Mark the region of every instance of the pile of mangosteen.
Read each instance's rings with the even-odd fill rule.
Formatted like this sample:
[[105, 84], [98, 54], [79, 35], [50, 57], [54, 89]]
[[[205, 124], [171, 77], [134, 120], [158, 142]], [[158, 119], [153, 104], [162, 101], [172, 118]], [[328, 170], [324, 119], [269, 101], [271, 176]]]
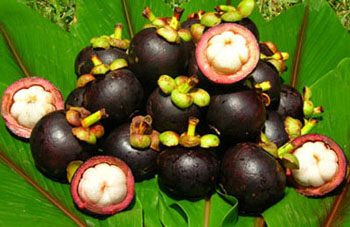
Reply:
[[1, 108], [4, 121], [14, 135], [29, 139], [31, 151], [37, 168], [48, 178], [65, 183], [71, 183], [71, 194], [78, 208], [94, 215], [112, 215], [126, 208], [134, 198], [134, 183], [157, 177], [160, 188], [171, 196], [184, 199], [197, 199], [208, 198], [216, 190], [235, 197], [239, 200], [239, 212], [244, 215], [257, 215], [283, 198], [287, 184], [295, 187], [296, 191], [307, 196], [323, 196], [340, 185], [346, 175], [346, 163], [343, 151], [333, 140], [324, 135], [307, 133], [318, 123], [318, 117], [323, 111], [323, 107], [315, 107], [311, 101], [311, 90], [306, 86], [302, 94], [294, 88], [283, 83], [281, 76], [286, 69], [284, 62], [288, 59], [288, 54], [278, 50], [274, 43], [260, 41], [257, 26], [248, 18], [255, 5], [255, 0], [243, 0], [236, 8], [229, 5], [218, 5], [213, 12], [198, 11], [189, 15], [187, 20], [180, 24], [183, 9], [175, 8], [172, 17], [156, 17], [147, 6], [141, 14], [150, 22], [130, 40], [122, 39], [122, 25], [117, 23], [113, 34], [92, 38], [90, 45], [79, 52], [75, 60], [76, 86], [64, 102], [60, 91], [48, 81], [37, 77], [22, 79], [9, 86], [3, 95]]

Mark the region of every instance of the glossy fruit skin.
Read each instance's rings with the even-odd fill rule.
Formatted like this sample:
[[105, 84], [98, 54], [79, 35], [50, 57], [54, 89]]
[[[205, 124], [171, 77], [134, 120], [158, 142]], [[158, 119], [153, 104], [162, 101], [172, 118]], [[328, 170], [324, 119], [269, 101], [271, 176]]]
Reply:
[[252, 32], [257, 40], [259, 40], [259, 32], [257, 27], [253, 21], [251, 19], [247, 18], [244, 18], [240, 21], [236, 22], [236, 23], [245, 27]]
[[125, 51], [122, 50], [114, 47], [111, 47], [107, 49], [99, 48], [94, 48], [90, 46], [89, 46], [80, 51], [76, 58], [75, 63], [75, 72], [78, 77], [84, 74], [90, 73], [91, 69], [95, 66], [94, 65], [90, 59], [91, 56], [96, 55], [101, 60], [103, 64], [107, 64], [108, 65], [112, 63], [115, 59], [122, 58], [128, 61], [128, 57]]
[[239, 202], [239, 213], [245, 215], [258, 215], [266, 209], [280, 200], [284, 196], [284, 192], [286, 185], [286, 176], [282, 167], [277, 160], [257, 145], [253, 143], [240, 143], [227, 149], [221, 163], [219, 184], [225, 193], [236, 197]]
[[[227, 85], [236, 83], [244, 79], [253, 71], [257, 64], [259, 60], [260, 52], [259, 45], [253, 33], [252, 33], [245, 27], [235, 23], [223, 23], [212, 27], [205, 31], [201, 37], [197, 45], [195, 52], [196, 61], [201, 72], [210, 80], [215, 83], [220, 84], [225, 84]], [[247, 62], [237, 71], [232, 73], [227, 74], [223, 74], [216, 71], [214, 67], [211, 66], [205, 54], [209, 44], [210, 39], [217, 35], [221, 34], [226, 31], [231, 31], [242, 36], [246, 40], [248, 51], [249, 58]]]
[[17, 92], [22, 89], [27, 89], [33, 86], [39, 86], [43, 87], [45, 91], [51, 92], [53, 99], [53, 104], [56, 110], [64, 109], [64, 102], [63, 97], [59, 89], [52, 84], [52, 83], [47, 80], [40, 77], [30, 77], [26, 78], [23, 78], [16, 81], [8, 87], [7, 87], [2, 96], [1, 101], [1, 114], [4, 121], [9, 130], [15, 135], [22, 138], [29, 139], [32, 131], [32, 128], [28, 128], [19, 124], [15, 118], [11, 114], [11, 109], [13, 102], [13, 98], [16, 93]]
[[308, 134], [303, 136], [298, 137], [291, 142], [294, 147], [294, 149], [289, 153], [293, 153], [297, 149], [307, 142], [315, 142], [319, 141], [323, 142], [326, 146], [331, 148], [336, 154], [338, 159], [338, 169], [336, 173], [334, 178], [330, 181], [318, 187], [308, 187], [300, 185], [293, 179], [292, 174], [290, 169], [287, 169], [286, 172], [288, 177], [288, 181], [294, 186], [297, 192], [306, 196], [314, 197], [318, 197], [323, 196], [339, 187], [344, 180], [346, 176], [347, 168], [347, 162], [344, 153], [339, 145], [332, 139], [327, 136], [319, 134]]
[[130, 123], [125, 123], [117, 128], [111, 132], [105, 140], [103, 146], [103, 153], [107, 155], [117, 157], [123, 161], [131, 168], [135, 181], [140, 181], [154, 177], [157, 171], [157, 162], [158, 152], [150, 148], [145, 149], [141, 149], [135, 148], [131, 146], [129, 137], [130, 135]]
[[264, 132], [270, 141], [274, 143], [279, 147], [286, 143], [289, 139], [289, 137], [285, 129], [284, 120], [276, 111], [272, 110], [267, 110], [267, 116], [266, 120], [264, 124]]
[[288, 85], [283, 84], [281, 87], [280, 100], [277, 110], [278, 113], [285, 118], [285, 117], [290, 116], [297, 119], [301, 120], [303, 123], [303, 116], [304, 118], [303, 109], [303, 100], [301, 94], [294, 88]]
[[140, 109], [142, 105], [143, 95], [144, 94], [142, 85], [130, 70], [126, 69], [121, 69], [117, 70], [111, 71], [105, 75], [103, 79], [99, 79], [91, 83], [87, 88], [84, 95], [84, 107], [90, 111], [93, 112], [100, 110], [101, 108], [105, 108], [110, 120], [111, 119], [114, 120], [116, 124], [122, 123], [129, 119], [132, 115]]
[[268, 46], [263, 43], [259, 43], [260, 52], [265, 55], [268, 56], [272, 56], [274, 54]]
[[268, 106], [274, 108], [279, 103], [280, 99], [281, 86], [281, 82], [279, 74], [275, 67], [271, 64], [267, 62], [260, 60], [259, 61], [256, 67], [252, 73], [251, 76], [256, 83], [261, 83], [265, 81], [269, 81], [272, 87], [268, 90], [264, 92], [269, 95], [271, 104]]
[[157, 85], [158, 77], [164, 74], [174, 77], [185, 74], [188, 63], [189, 54], [182, 42], [180, 44], [167, 42], [166, 40], [157, 34], [155, 28], [148, 28], [142, 30], [135, 35], [130, 44], [129, 53], [130, 68], [145, 86], [150, 93]]
[[[131, 169], [121, 160], [117, 158], [110, 156], [96, 156], [89, 159], [80, 166], [75, 173], [72, 179], [70, 191], [75, 204], [79, 209], [88, 214], [93, 215], [97, 217], [107, 217], [115, 214], [127, 208], [132, 201], [134, 197], [134, 178], [132, 174]], [[97, 207], [96, 205], [87, 203], [81, 199], [78, 193], [78, 189], [79, 183], [85, 171], [90, 168], [102, 163], [106, 163], [110, 165], [115, 165], [121, 169], [126, 176], [127, 182], [127, 195], [121, 203], [113, 205], [106, 207]]]
[[30, 144], [31, 152], [37, 168], [46, 176], [54, 180], [62, 182], [66, 182], [66, 168], [71, 161], [78, 160], [85, 160], [95, 155], [96, 147], [79, 140], [72, 134], [72, 126], [68, 124], [63, 110], [52, 112], [44, 116], [36, 125], [33, 129], [30, 139]]
[[217, 130], [226, 142], [231, 144], [237, 142], [256, 141], [264, 124], [266, 117], [266, 110], [261, 96], [253, 90], [247, 89], [241, 89], [223, 88], [212, 94], [206, 117], [206, 119], [209, 125]]
[[65, 104], [65, 108], [69, 107], [67, 106], [81, 107], [83, 106], [84, 96], [86, 89], [86, 87], [80, 87], [76, 88], [72, 91], [71, 92], [66, 99]]
[[160, 131], [164, 131], [168, 130], [177, 132], [178, 133], [182, 133], [186, 131], [188, 126], [188, 120], [190, 116], [196, 117], [201, 120], [202, 118], [202, 114], [200, 108], [193, 103], [189, 108], [182, 109], [173, 104], [171, 97], [166, 95], [158, 88], [153, 91], [153, 92], [150, 96], [147, 102], [147, 113], [151, 116], [153, 120], [152, 124], [154, 128]]
[[219, 169], [219, 162], [212, 151], [200, 148], [186, 148], [178, 146], [165, 149], [159, 155], [158, 161], [159, 171], [158, 177], [159, 183], [166, 191], [181, 198], [202, 198], [209, 194], [215, 190], [215, 185], [218, 177]]

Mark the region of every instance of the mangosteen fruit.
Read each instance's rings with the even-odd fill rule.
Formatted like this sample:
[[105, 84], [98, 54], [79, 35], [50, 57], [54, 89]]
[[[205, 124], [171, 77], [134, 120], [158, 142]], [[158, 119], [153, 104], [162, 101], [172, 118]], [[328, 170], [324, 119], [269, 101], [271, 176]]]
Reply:
[[[208, 134], [201, 137], [195, 133], [195, 128], [199, 121], [197, 118], [189, 118], [188, 131], [179, 136], [171, 138], [173, 134], [169, 133], [169, 131], [160, 134], [160, 142], [168, 147], [161, 152], [158, 157], [158, 180], [161, 187], [163, 189], [171, 195], [179, 198], [196, 199], [202, 198], [211, 194], [215, 189], [219, 171], [219, 162], [212, 148], [219, 146], [219, 139], [214, 135]], [[178, 139], [175, 143], [172, 142]]]
[[253, 79], [255, 83], [259, 83], [268, 82], [270, 83], [270, 88], [264, 92], [269, 96], [270, 100], [270, 104], [269, 107], [272, 107], [277, 106], [280, 100], [281, 84], [280, 76], [279, 73], [273, 65], [267, 62], [260, 60], [254, 70], [251, 74], [251, 78]]
[[306, 134], [308, 135], [301, 136], [295, 139], [291, 142], [293, 148], [290, 152], [298, 158], [300, 169], [287, 169], [288, 178], [295, 187], [297, 192], [304, 195], [314, 197], [322, 196], [336, 189], [343, 181], [346, 175], [346, 159], [343, 151], [335, 141], [325, 135], [317, 134]]
[[243, 215], [257, 215], [283, 198], [286, 185], [286, 176], [283, 168], [276, 159], [256, 144], [248, 142], [249, 143], [240, 143], [228, 148], [225, 152], [221, 162], [219, 184], [224, 193], [230, 195], [235, 196], [239, 202], [239, 213]]
[[[46, 176], [56, 181], [66, 182], [66, 168], [71, 161], [76, 160], [85, 160], [95, 155], [97, 148], [93, 145], [81, 140], [76, 136], [76, 132], [84, 134], [85, 130], [77, 129], [72, 125], [68, 123], [67, 118], [71, 120], [75, 118], [66, 113], [63, 109], [59, 111], [54, 111], [46, 115], [40, 119], [33, 129], [30, 139], [30, 144], [31, 152], [37, 168]], [[94, 135], [89, 135], [88, 141]], [[81, 122], [78, 118], [77, 122]]]
[[122, 160], [109, 156], [95, 156], [84, 162], [75, 172], [71, 182], [71, 195], [76, 206], [81, 210], [89, 214], [100, 216], [108, 216], [113, 215], [127, 208], [133, 199], [134, 195], [134, 179], [130, 169]]
[[36, 123], [45, 115], [53, 111], [63, 109], [64, 107], [64, 101], [61, 93], [51, 82], [39, 77], [31, 77], [18, 80], [9, 86], [3, 93], [1, 104], [1, 113], [6, 125], [11, 132], [20, 137], [29, 138]]
[[271, 142], [275, 143], [278, 147], [282, 146], [284, 144], [289, 141], [289, 136], [287, 132], [286, 132], [284, 119], [277, 112], [273, 110], [267, 110], [266, 119], [263, 130], [265, 134]]
[[140, 116], [133, 117], [132, 123], [126, 123], [118, 127], [111, 132], [105, 140], [103, 144], [103, 153], [107, 155], [117, 157], [123, 161], [131, 168], [135, 181], [140, 181], [154, 177], [154, 176], [157, 171], [157, 160], [159, 149], [158, 145], [154, 141], [158, 140], [158, 133], [152, 129], [151, 122], [152, 124], [152, 119], [148, 114], [146, 117]]
[[86, 87], [78, 87], [71, 91], [70, 93], [66, 99], [65, 104], [66, 109], [69, 106], [82, 107], [83, 105], [84, 98], [84, 94], [86, 89]]
[[256, 141], [264, 125], [266, 118], [266, 111], [263, 97], [254, 90], [242, 87], [237, 89], [229, 88], [223, 88], [212, 93], [209, 106], [207, 112], [206, 119], [211, 128], [215, 129], [216, 132], [221, 135], [225, 142], [229, 143], [251, 141]]
[[244, 79], [253, 71], [257, 64], [259, 59], [259, 46], [257, 41], [253, 34], [246, 28], [240, 25], [233, 23], [223, 23], [210, 28], [202, 35], [197, 45], [195, 54], [197, 63], [200, 70], [206, 77], [215, 83], [224, 84], [232, 84]]
[[[118, 69], [108, 71], [102, 78], [95, 80], [89, 83], [84, 94], [84, 99], [83, 103], [85, 108], [93, 112], [103, 108], [105, 108], [110, 120], [113, 120], [116, 125], [124, 122], [141, 109], [142, 101], [144, 96], [143, 87], [132, 71], [126, 68], [120, 68]], [[115, 61], [121, 60], [119, 58]]]
[[173, 77], [185, 74], [187, 69], [189, 54], [184, 43], [183, 36], [177, 31], [186, 31], [188, 34], [185, 41], [190, 41], [191, 37], [188, 30], [182, 29], [178, 30], [179, 22], [183, 9], [175, 8], [173, 19], [174, 22], [169, 25], [159, 26], [153, 25], [153, 27], [143, 29], [135, 35], [131, 41], [129, 51], [129, 56], [130, 68], [145, 86], [149, 92], [153, 91], [156, 87], [159, 76], [165, 74]]
[[90, 72], [94, 66], [93, 62], [91, 60], [91, 56], [96, 56], [105, 64], [110, 65], [115, 59], [122, 58], [128, 61], [128, 56], [126, 50], [129, 46], [129, 40], [122, 39], [122, 28], [123, 28], [122, 24], [116, 24], [114, 34], [110, 36], [104, 36], [93, 38], [91, 41], [91, 46], [86, 47], [80, 51], [76, 58], [75, 63], [75, 72], [78, 77], [82, 75], [90, 73]]
[[257, 40], [259, 40], [259, 32], [257, 27], [253, 21], [251, 19], [247, 18], [243, 18], [243, 19], [235, 23], [237, 23], [245, 27], [252, 32]]
[[303, 111], [303, 99], [301, 93], [297, 90], [289, 85], [283, 84], [281, 87], [280, 97], [280, 101], [278, 107], [277, 106], [277, 111], [281, 116], [285, 118], [285, 117], [290, 116], [299, 120], [302, 121], [304, 116]]

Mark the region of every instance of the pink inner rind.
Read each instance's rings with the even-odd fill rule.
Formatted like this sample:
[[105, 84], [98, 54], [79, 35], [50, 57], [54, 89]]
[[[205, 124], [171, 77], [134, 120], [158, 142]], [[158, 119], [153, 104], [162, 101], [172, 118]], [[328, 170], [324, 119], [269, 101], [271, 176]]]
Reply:
[[7, 126], [11, 132], [18, 136], [25, 138], [29, 138], [31, 134], [32, 129], [23, 126], [19, 124], [16, 119], [11, 116], [10, 110], [13, 103], [13, 97], [17, 91], [37, 85], [43, 87], [45, 91], [49, 91], [52, 95], [54, 104], [56, 110], [64, 109], [64, 102], [63, 97], [60, 91], [50, 82], [42, 78], [38, 77], [27, 77], [29, 78], [24, 78], [16, 81], [8, 87], [4, 92], [1, 103], [1, 110], [2, 116]]
[[[76, 205], [82, 210], [86, 210], [93, 213], [103, 215], [112, 215], [119, 212], [123, 210], [130, 204], [133, 199], [134, 195], [134, 178], [130, 168], [122, 161], [120, 159], [110, 156], [96, 156], [91, 158], [82, 164], [78, 169], [74, 175], [71, 184], [71, 194]], [[102, 163], [106, 163], [110, 165], [114, 165], [122, 169], [122, 170], [126, 176], [127, 180], [127, 195], [125, 199], [119, 204], [113, 205], [106, 207], [98, 207], [93, 204], [90, 204], [82, 200], [78, 193], [78, 187], [83, 174], [87, 169]]]
[[322, 196], [333, 190], [341, 184], [345, 177], [346, 173], [346, 168], [347, 164], [346, 162], [346, 158], [342, 150], [336, 142], [330, 138], [326, 136], [319, 134], [309, 134], [307, 135], [301, 136], [293, 140], [292, 144], [295, 148], [290, 152], [292, 153], [298, 148], [302, 146], [305, 142], [313, 142], [320, 141], [324, 143], [329, 146], [333, 150], [334, 150], [338, 158], [338, 169], [336, 173], [334, 178], [330, 181], [321, 186], [317, 187], [307, 187], [300, 185], [295, 181], [293, 177], [290, 169], [287, 169], [288, 180], [294, 185], [297, 192], [304, 195], [316, 197], [317, 196]]
[[[259, 46], [258, 42], [253, 34], [246, 28], [238, 24], [232, 23], [225, 23], [213, 27], [209, 29], [203, 34], [198, 43], [195, 51], [196, 59], [199, 68], [204, 75], [209, 79], [215, 83], [226, 84], [232, 84], [241, 80], [248, 76], [255, 68], [259, 60], [260, 55]], [[243, 36], [247, 42], [248, 46], [249, 54], [249, 58], [248, 62], [244, 64], [240, 70], [232, 74], [218, 74], [214, 69], [210, 67], [206, 57], [205, 51], [208, 46], [209, 40], [214, 36], [220, 34], [225, 31], [232, 31], [236, 34]]]

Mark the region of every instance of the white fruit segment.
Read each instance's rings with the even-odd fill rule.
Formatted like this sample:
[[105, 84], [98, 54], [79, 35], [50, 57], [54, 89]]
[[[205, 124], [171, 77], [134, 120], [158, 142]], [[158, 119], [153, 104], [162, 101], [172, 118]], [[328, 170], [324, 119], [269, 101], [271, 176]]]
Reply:
[[304, 144], [299, 148], [297, 148], [293, 154], [298, 158], [299, 162], [300, 168], [296, 170], [292, 170], [292, 174], [297, 183], [304, 186], [308, 186], [317, 187], [322, 185], [331, 180], [335, 175], [338, 169], [338, 159], [336, 153], [322, 142], [318, 141], [319, 142], [308, 142]]
[[214, 70], [220, 73], [225, 74], [229, 74], [237, 72], [248, 60], [249, 56], [248, 48], [246, 44], [246, 40], [242, 36], [231, 31], [226, 31], [214, 36], [209, 40], [207, 49], [206, 50], [206, 57], [210, 65], [216, 69]]
[[114, 165], [110, 165], [106, 163], [103, 163], [87, 169], [84, 173], [79, 183], [78, 189], [78, 193], [81, 199], [89, 204], [93, 204], [99, 207], [105, 207], [117, 204], [123, 201], [127, 194], [127, 182], [126, 177], [123, 171], [118, 167]]
[[53, 98], [51, 93], [46, 91], [40, 86], [33, 86], [27, 89], [22, 89], [16, 92], [13, 97], [13, 103], [10, 110], [11, 115], [16, 119], [19, 124], [27, 128], [32, 129], [39, 120], [46, 114], [55, 110], [55, 106], [53, 104]]

